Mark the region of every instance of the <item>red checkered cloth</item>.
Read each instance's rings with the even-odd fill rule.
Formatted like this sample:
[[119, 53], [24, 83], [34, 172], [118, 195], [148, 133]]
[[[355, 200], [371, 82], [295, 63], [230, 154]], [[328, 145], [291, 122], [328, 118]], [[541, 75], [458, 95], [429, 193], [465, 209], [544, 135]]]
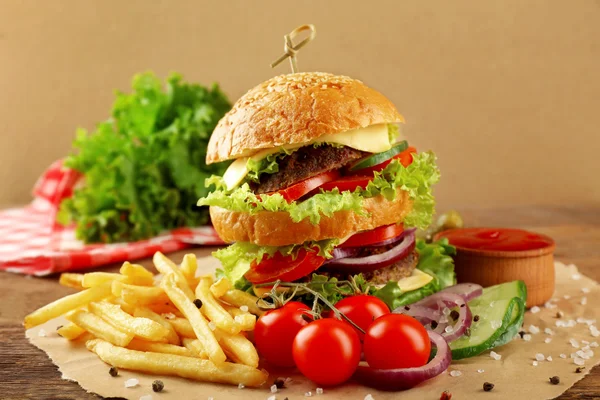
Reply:
[[64, 226], [56, 222], [56, 215], [61, 201], [65, 198], [72, 196], [74, 187], [81, 177], [80, 173], [62, 166], [62, 161], [57, 161], [50, 166], [37, 182], [33, 190], [34, 200], [28, 206], [0, 211], [0, 270], [31, 275], [42, 276], [60, 272], [87, 269], [107, 264], [149, 257], [157, 251], [167, 253], [186, 248], [195, 244], [204, 245], [218, 245], [223, 243], [211, 226], [192, 228], [179, 228], [147, 240], [125, 243], [87, 245], [76, 239], [74, 226]]

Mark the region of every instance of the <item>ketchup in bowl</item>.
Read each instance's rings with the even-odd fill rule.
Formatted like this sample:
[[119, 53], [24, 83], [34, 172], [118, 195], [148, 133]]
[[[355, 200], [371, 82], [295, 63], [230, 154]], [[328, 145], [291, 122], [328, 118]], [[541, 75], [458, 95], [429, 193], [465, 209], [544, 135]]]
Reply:
[[546, 248], [554, 245], [554, 241], [548, 236], [519, 229], [505, 228], [464, 228], [445, 231], [440, 233], [437, 237], [446, 237], [452, 245], [459, 248], [486, 251], [526, 251]]

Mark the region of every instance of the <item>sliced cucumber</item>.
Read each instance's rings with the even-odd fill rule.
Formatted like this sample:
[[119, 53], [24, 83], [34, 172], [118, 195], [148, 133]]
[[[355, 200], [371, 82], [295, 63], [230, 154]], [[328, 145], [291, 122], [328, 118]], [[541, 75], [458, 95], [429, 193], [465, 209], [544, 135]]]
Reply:
[[464, 336], [450, 343], [453, 360], [475, 356], [487, 350], [509, 342], [518, 332], [522, 323], [525, 309], [526, 287], [522, 281], [515, 281], [486, 288], [481, 296], [469, 302], [472, 314], [479, 316], [479, 321], [471, 323], [470, 336]]
[[384, 162], [399, 154], [408, 148], [408, 144], [406, 140], [395, 144], [388, 150], [380, 153], [373, 154], [358, 161], [348, 169], [351, 171], [358, 171], [358, 170], [375, 166]]

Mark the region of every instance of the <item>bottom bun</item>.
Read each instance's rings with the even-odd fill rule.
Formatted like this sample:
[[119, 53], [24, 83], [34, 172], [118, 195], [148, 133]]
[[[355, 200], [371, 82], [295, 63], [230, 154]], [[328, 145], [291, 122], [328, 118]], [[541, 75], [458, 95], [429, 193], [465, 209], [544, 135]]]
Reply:
[[375, 197], [364, 199], [363, 205], [366, 215], [359, 215], [352, 211], [340, 211], [335, 213], [330, 217], [322, 216], [319, 224], [314, 225], [307, 219], [294, 223], [287, 212], [273, 212], [263, 211], [252, 215], [248, 213], [230, 211], [219, 207], [211, 206], [210, 213], [212, 224], [222, 240], [228, 243], [237, 242], [250, 242], [263, 246], [282, 246], [320, 240], [336, 238], [344, 238], [360, 231], [371, 230], [380, 226], [401, 222], [412, 209], [412, 203], [407, 192], [399, 190], [395, 199], [391, 201], [380, 195]]

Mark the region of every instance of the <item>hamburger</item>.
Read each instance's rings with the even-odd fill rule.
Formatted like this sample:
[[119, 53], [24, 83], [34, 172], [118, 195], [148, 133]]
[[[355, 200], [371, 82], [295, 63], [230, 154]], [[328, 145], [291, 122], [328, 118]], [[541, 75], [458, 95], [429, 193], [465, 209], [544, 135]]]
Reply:
[[415, 228], [425, 229], [431, 222], [435, 203], [431, 187], [440, 179], [433, 152], [419, 152], [400, 137], [398, 126], [405, 120], [388, 98], [358, 80], [343, 76], [314, 72], [278, 76], [260, 84], [243, 95], [219, 122], [208, 143], [206, 164], [233, 160], [224, 175], [210, 177], [205, 184], [214, 186], [214, 190], [198, 202], [198, 206], [209, 206], [212, 223], [219, 236], [231, 245], [214, 253], [224, 267], [217, 272], [228, 277], [239, 288], [251, 290], [253, 285], [278, 281], [299, 281], [352, 279], [361, 283], [393, 307], [416, 300], [454, 283], [453, 265], [449, 254], [453, 249], [445, 243], [427, 244], [415, 239]]

